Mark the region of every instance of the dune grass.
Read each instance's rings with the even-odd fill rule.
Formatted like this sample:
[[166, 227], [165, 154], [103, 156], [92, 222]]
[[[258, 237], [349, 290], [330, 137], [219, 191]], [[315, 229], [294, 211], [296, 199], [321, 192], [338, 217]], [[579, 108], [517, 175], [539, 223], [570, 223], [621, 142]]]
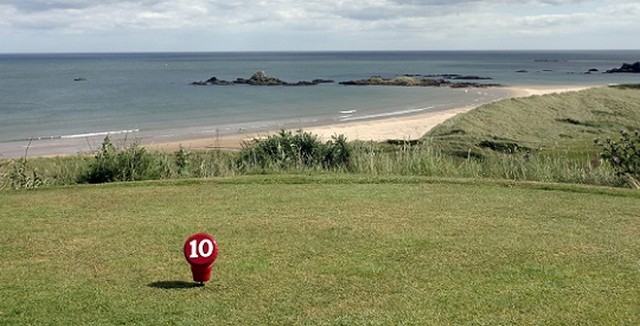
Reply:
[[[135, 324], [296, 325], [499, 324], [640, 324], [640, 193], [631, 190], [561, 185], [400, 177], [318, 175], [312, 176], [252, 176], [199, 181], [191, 180], [64, 187], [29, 191], [0, 191], [0, 324], [75, 325]], [[182, 255], [182, 243], [190, 234], [201, 231], [213, 233], [220, 243], [220, 255], [214, 269], [213, 280], [204, 287], [192, 287], [189, 268]]]
[[633, 85], [615, 87], [604, 87], [575, 92], [509, 99], [485, 105], [465, 114], [456, 116], [431, 130], [425, 137], [438, 146], [448, 151], [464, 155], [469, 152], [478, 153], [487, 148], [505, 151], [536, 151], [540, 153], [571, 158], [589, 153], [596, 153], [596, 148], [593, 144], [594, 139], [617, 135], [621, 129], [634, 130], [640, 128], [640, 91]]

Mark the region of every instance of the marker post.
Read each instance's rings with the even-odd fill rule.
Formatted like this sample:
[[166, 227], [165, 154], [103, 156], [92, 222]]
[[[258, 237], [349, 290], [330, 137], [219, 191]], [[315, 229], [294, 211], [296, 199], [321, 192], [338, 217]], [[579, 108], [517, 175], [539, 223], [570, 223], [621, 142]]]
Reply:
[[184, 254], [187, 261], [191, 266], [191, 269], [194, 282], [197, 282], [203, 285], [211, 279], [211, 272], [213, 267], [213, 263], [216, 259], [218, 254], [218, 246], [214, 237], [205, 233], [198, 233], [189, 237], [185, 242], [183, 249]]

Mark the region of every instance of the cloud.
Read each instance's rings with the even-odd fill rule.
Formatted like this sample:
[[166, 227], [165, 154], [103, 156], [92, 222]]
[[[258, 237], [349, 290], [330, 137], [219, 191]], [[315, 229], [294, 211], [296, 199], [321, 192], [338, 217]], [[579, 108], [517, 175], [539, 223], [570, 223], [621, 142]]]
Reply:
[[80, 9], [88, 7], [92, 5], [92, 1], [82, 0], [54, 0], [50, 1], [34, 0], [19, 0], [15, 1], [11, 0], [1, 0], [0, 5], [9, 6], [15, 8], [17, 12], [27, 13], [40, 12], [44, 12], [54, 10], [76, 9]]
[[7, 12], [11, 14], [3, 14], [2, 20], [19, 29], [58, 29], [64, 32], [79, 32], [99, 30], [110, 30], [122, 28], [179, 28], [194, 24], [191, 18], [206, 15], [207, 7], [198, 5], [200, 1], [135, 0], [127, 1], [103, 0], [99, 1], [85, 0], [62, 0], [50, 1], [28, 0], [12, 1], [0, 0], [0, 8], [6, 8], [1, 12]]
[[[44, 35], [59, 37], [70, 35], [104, 36], [122, 40], [146, 37], [172, 44], [181, 44], [188, 41], [196, 43], [200, 34], [203, 40], [219, 39], [228, 42], [229, 46], [252, 42], [256, 43], [279, 40], [279, 44], [290, 44], [291, 48], [304, 48], [313, 43], [313, 37], [325, 37], [314, 42], [319, 47], [329, 47], [340, 44], [374, 48], [407, 46], [406, 44], [434, 44], [442, 46], [462, 46], [476, 43], [478, 39], [505, 40], [501, 44], [519, 44], [522, 36], [552, 37], [556, 35], [573, 35], [577, 38], [587, 38], [589, 34], [605, 31], [628, 31], [629, 39], [639, 28], [640, 4], [631, 0], [359, 0], [171, 0], [0, 0], [0, 36], [6, 45], [12, 34], [18, 33], [25, 38], [22, 42], [41, 40]], [[619, 46], [630, 46], [631, 41]]]
[[[269, 22], [273, 25], [285, 25], [290, 22], [325, 20], [330, 23], [337, 20], [353, 23], [383, 21], [398, 19], [427, 18], [478, 12], [493, 6], [517, 6], [524, 8], [528, 5], [550, 5], [555, 6], [584, 3], [588, 1], [572, 0], [531, 0], [527, 1], [499, 0], [387, 0], [326, 1], [310, 0], [304, 2], [289, 0], [257, 1], [239, 0], [80, 0], [0, 0], [0, 5], [12, 8], [13, 16], [4, 16], [2, 20], [21, 28], [91, 28], [89, 22], [93, 22], [97, 28], [103, 27], [178, 28], [186, 26], [226, 26], [247, 27], [242, 25]], [[44, 22], [40, 27], [38, 22]]]
[[[339, 19], [351, 21], [373, 21], [415, 17], [431, 17], [445, 14], [475, 11], [479, 5], [497, 5], [522, 4], [518, 1], [498, 0], [455, 0], [451, 1], [437, 0], [427, 1], [411, 0], [323, 1], [311, 0], [302, 2], [290, 0], [258, 1], [238, 0], [92, 0], [0, 0], [0, 6], [12, 8], [15, 18], [4, 16], [2, 21], [17, 22], [19, 27], [36, 26], [38, 21], [56, 21], [58, 26], [86, 28], [85, 24], [78, 24], [78, 21], [93, 21], [98, 26], [109, 26], [118, 25], [162, 28], [198, 25], [208, 26], [214, 21], [219, 25], [253, 23], [271, 20], [281, 23], [303, 19]], [[551, 3], [556, 4], [581, 2], [576, 0], [570, 1], [548, 1], [528, 1], [534, 3]], [[29, 19], [32, 23], [23, 23]]]

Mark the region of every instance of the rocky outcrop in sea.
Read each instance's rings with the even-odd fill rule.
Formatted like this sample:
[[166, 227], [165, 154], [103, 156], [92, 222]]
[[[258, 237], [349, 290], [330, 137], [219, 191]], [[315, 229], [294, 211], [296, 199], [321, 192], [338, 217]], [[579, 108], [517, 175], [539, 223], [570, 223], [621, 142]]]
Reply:
[[469, 75], [449, 74], [437, 74], [435, 75], [424, 75], [424, 77], [431, 78], [440, 78], [454, 80], [492, 80], [492, 78], [490, 77], [485, 77], [473, 75]]
[[616, 68], [609, 70], [606, 71], [606, 73], [640, 73], [640, 61], [632, 64], [630, 64], [624, 63], [620, 68]]
[[[452, 82], [449, 80], [487, 80], [492, 78], [484, 77], [446, 74], [444, 75], [409, 75], [393, 78], [383, 78], [379, 76], [375, 76], [368, 79], [344, 81], [338, 84], [349, 86], [402, 86], [425, 87], [448, 87], [452, 88], [489, 87], [503, 86], [499, 84], [468, 82]], [[311, 81], [301, 81], [293, 83], [283, 81], [277, 78], [268, 76], [264, 71], [256, 72], [250, 79], [238, 78], [233, 81], [228, 81], [219, 79], [215, 76], [205, 81], [194, 81], [190, 85], [203, 86], [207, 86], [211, 85], [218, 86], [241, 85], [264, 86], [312, 86], [324, 83], [334, 83], [334, 80], [319, 79], [315, 79]]]
[[440, 87], [461, 88], [480, 87], [478, 88], [493, 87], [498, 87], [503, 85], [497, 84], [466, 82], [453, 82], [440, 78], [435, 79], [431, 78], [419, 78], [404, 76], [406, 77], [384, 78], [377, 76], [375, 76], [368, 79], [356, 80], [340, 82], [339, 84], [349, 86], [394, 86], [417, 87]]
[[259, 71], [254, 74], [248, 79], [242, 78], [238, 78], [234, 81], [228, 81], [219, 79], [215, 76], [205, 81], [196, 81], [191, 83], [192, 85], [201, 86], [216, 85], [220, 86], [237, 85], [267, 86], [312, 86], [324, 83], [332, 83], [335, 81], [322, 79], [315, 79], [311, 81], [300, 81], [293, 83], [283, 81], [277, 78], [268, 76], [264, 71]]

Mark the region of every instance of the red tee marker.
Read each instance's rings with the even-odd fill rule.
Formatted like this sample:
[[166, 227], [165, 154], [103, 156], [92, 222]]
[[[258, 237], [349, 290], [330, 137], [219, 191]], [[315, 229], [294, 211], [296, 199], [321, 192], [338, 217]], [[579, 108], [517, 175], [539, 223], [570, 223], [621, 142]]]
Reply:
[[211, 235], [204, 233], [198, 233], [189, 237], [186, 241], [183, 248], [184, 254], [187, 261], [191, 266], [192, 273], [194, 282], [204, 283], [210, 280], [213, 262], [216, 260], [218, 253], [218, 246], [216, 240]]

